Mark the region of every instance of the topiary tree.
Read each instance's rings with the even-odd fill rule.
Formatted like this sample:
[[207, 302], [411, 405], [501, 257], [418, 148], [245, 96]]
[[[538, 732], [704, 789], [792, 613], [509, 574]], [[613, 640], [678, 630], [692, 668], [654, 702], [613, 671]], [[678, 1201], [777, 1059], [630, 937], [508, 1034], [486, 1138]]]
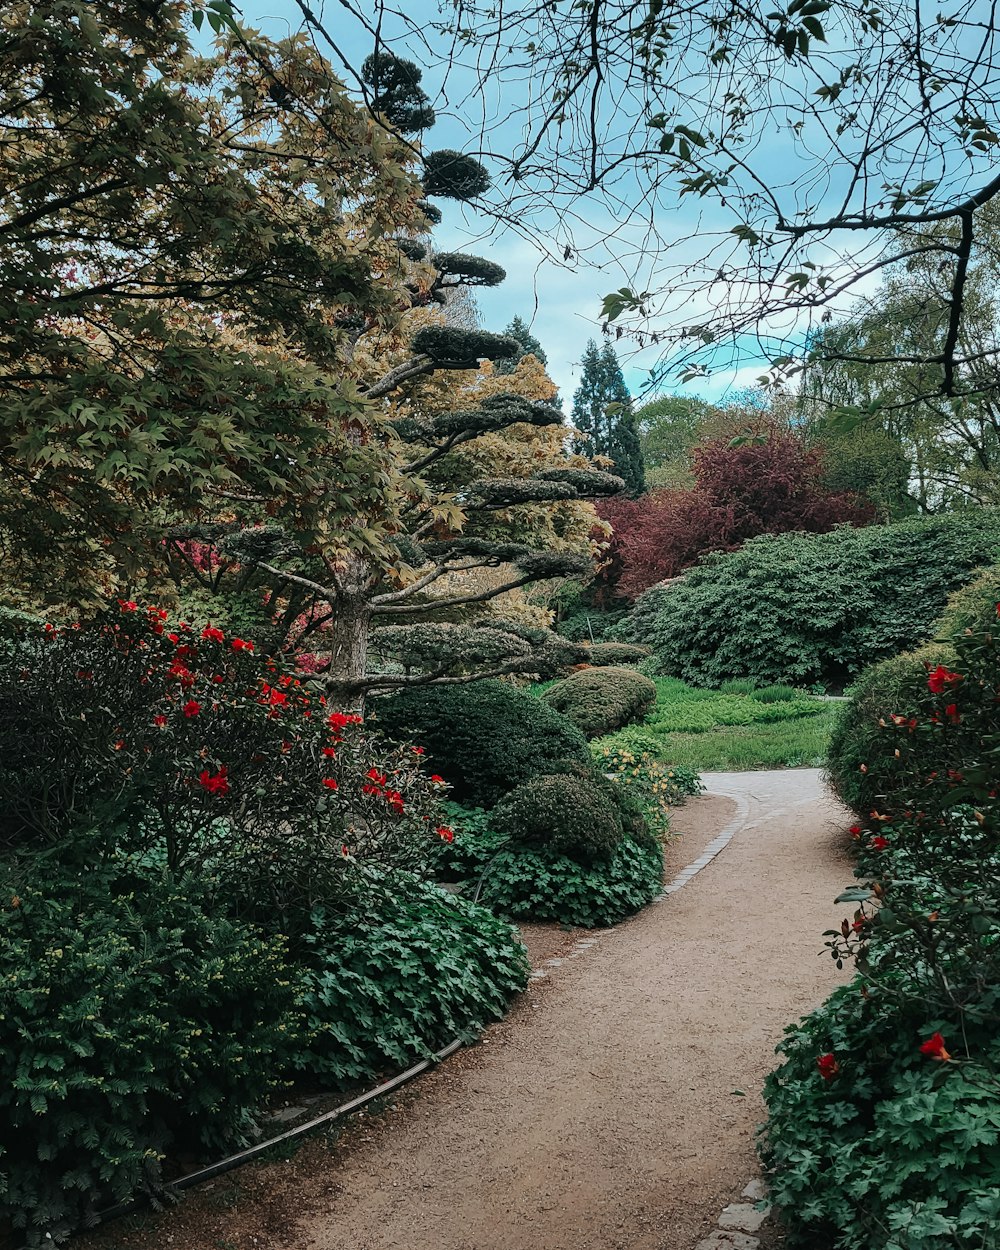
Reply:
[[587, 661], [592, 665], [598, 667], [627, 665], [637, 663], [651, 656], [652, 652], [648, 647], [618, 642], [602, 642], [589, 645], [586, 650]]
[[544, 702], [568, 718], [589, 738], [600, 737], [644, 718], [656, 702], [657, 690], [653, 680], [631, 669], [609, 666], [575, 672], [547, 689], [542, 696]]
[[585, 738], [573, 724], [526, 691], [498, 680], [483, 680], [473, 688], [440, 685], [404, 691], [376, 699], [371, 704], [375, 725], [389, 738], [417, 743], [426, 751], [427, 766], [445, 778], [456, 801], [470, 807], [491, 808], [506, 792], [548, 771], [556, 763], [569, 759], [590, 766]]

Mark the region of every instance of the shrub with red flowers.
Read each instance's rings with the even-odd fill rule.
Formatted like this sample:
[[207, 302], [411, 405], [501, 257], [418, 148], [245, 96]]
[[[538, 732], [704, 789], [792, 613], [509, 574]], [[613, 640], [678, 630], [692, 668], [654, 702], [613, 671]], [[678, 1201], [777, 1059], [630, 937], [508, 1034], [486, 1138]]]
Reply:
[[980, 583], [980, 611], [950, 641], [945, 657], [909, 668], [906, 705], [878, 719], [873, 730], [887, 745], [864, 767], [884, 796], [851, 831], [858, 849], [860, 882], [838, 900], [851, 909], [827, 941], [839, 967], [851, 960], [856, 975], [818, 1010], [787, 1032], [782, 1066], [769, 1078], [765, 1092], [770, 1116], [764, 1143], [773, 1200], [792, 1231], [792, 1245], [878, 1250], [926, 1250], [943, 1245], [969, 1250], [993, 1244], [1000, 1219], [997, 1153], [1000, 1140], [1000, 700], [1000, 635], [995, 578]]
[[172, 873], [195, 870], [214, 877], [241, 911], [287, 933], [296, 927], [291, 918], [354, 888], [360, 871], [374, 864], [420, 871], [429, 845], [439, 838], [441, 788], [421, 769], [421, 754], [407, 745], [390, 745], [366, 729], [359, 716], [340, 711], [256, 653], [252, 643], [215, 627], [170, 622], [164, 611], [123, 601], [116, 617], [96, 626], [42, 629], [26, 636], [0, 667], [0, 690], [7, 713], [0, 729], [0, 835], [9, 847], [58, 846], [63, 857], [77, 844], [84, 854], [162, 860]]

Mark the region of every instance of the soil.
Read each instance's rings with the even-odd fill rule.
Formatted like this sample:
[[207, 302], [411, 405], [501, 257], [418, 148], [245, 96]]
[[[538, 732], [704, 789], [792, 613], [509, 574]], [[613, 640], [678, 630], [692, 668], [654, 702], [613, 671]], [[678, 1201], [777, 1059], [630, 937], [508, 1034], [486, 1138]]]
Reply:
[[[842, 976], [823, 948], [822, 934], [843, 918], [831, 901], [852, 876], [845, 831], [852, 818], [826, 794], [818, 770], [705, 775], [711, 795], [690, 801], [674, 818], [682, 838], [669, 848], [668, 880], [727, 825], [736, 828], [731, 843], [684, 887], [582, 949], [576, 945], [583, 933], [530, 925], [524, 932], [536, 968], [547, 959], [563, 960], [532, 984], [505, 1020], [377, 1111], [356, 1116], [341, 1133], [311, 1140], [290, 1159], [245, 1168], [187, 1196], [181, 1207], [165, 1216], [122, 1221], [80, 1241], [87, 1250], [245, 1250], [285, 1246], [311, 1250], [692, 1250], [758, 1172], [753, 1137], [764, 1112], [759, 1092], [785, 1025], [820, 1002]], [[780, 1243], [780, 1232], [766, 1225], [759, 1235], [766, 1250]]]

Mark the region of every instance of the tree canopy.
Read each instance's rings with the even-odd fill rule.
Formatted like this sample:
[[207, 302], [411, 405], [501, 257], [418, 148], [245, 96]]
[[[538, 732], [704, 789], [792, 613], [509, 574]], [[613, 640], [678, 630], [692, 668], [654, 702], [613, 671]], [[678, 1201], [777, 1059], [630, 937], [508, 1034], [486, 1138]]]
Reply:
[[589, 340], [583, 355], [581, 381], [573, 399], [571, 422], [578, 434], [573, 445], [584, 454], [607, 457], [626, 484], [629, 493], [636, 495], [644, 489], [643, 458], [630, 394], [614, 349], [609, 342], [599, 349], [595, 341]]

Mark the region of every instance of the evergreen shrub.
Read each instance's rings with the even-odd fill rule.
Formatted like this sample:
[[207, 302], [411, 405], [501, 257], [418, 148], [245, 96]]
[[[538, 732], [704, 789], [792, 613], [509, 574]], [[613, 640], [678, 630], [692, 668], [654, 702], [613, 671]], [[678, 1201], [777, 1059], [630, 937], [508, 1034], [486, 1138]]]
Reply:
[[602, 642], [591, 645], [587, 651], [587, 659], [590, 664], [596, 667], [617, 666], [628, 665], [638, 663], [651, 656], [650, 648], [626, 643]]
[[493, 810], [491, 819], [495, 826], [504, 830], [514, 845], [534, 849], [543, 849], [589, 864], [608, 859], [623, 837], [622, 816], [612, 794], [586, 776], [564, 774], [538, 777], [517, 788], [502, 799]]
[[652, 589], [640, 598], [631, 616], [615, 631], [616, 638], [651, 646], [667, 671], [696, 685], [717, 687], [730, 678], [753, 678], [761, 684], [782, 683], [806, 687], [819, 683], [836, 690], [850, 683], [866, 666], [928, 641], [950, 593], [969, 582], [975, 569], [996, 563], [1000, 554], [1000, 510], [986, 509], [859, 529], [844, 527], [825, 534], [789, 534], [754, 538], [736, 552], [707, 556], [670, 588]]
[[409, 690], [372, 700], [370, 710], [374, 713], [377, 727], [390, 738], [411, 742], [425, 749], [427, 766], [451, 786], [451, 798], [465, 806], [490, 808], [507, 792], [543, 773], [554, 763], [567, 759], [590, 762], [584, 735], [567, 719], [525, 690], [506, 682], [490, 679], [463, 686], [431, 686]]
[[599, 737], [641, 720], [656, 703], [657, 691], [654, 681], [630, 668], [610, 667], [578, 671], [549, 687], [541, 696], [544, 702], [574, 723], [587, 738]]

